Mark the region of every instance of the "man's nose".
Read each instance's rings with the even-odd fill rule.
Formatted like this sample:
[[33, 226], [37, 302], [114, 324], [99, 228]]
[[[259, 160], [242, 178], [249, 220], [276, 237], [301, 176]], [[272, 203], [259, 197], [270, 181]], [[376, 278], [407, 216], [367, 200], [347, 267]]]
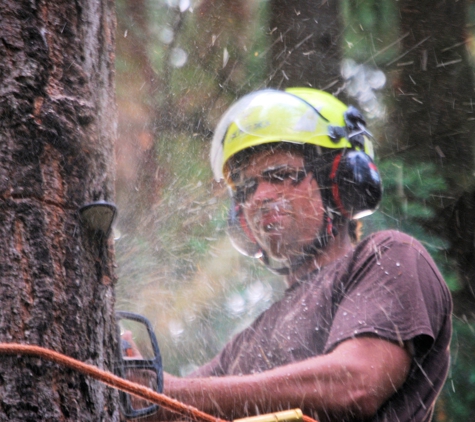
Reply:
[[267, 202], [278, 198], [280, 190], [278, 184], [272, 183], [269, 181], [264, 179], [260, 179], [257, 186], [256, 190], [252, 196], [251, 200], [257, 204]]

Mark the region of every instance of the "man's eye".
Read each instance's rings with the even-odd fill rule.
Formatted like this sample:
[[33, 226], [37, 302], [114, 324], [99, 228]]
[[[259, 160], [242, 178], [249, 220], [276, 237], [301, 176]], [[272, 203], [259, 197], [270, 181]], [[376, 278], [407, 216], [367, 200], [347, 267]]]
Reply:
[[304, 179], [306, 174], [304, 170], [281, 170], [268, 174], [269, 181], [276, 183], [282, 183], [286, 181], [289, 181], [297, 183]]
[[296, 183], [300, 183], [307, 175], [307, 172], [304, 170], [296, 170], [293, 174], [292, 173], [291, 180]]
[[256, 191], [257, 187], [257, 180], [253, 179], [249, 179], [238, 185], [236, 185], [236, 200], [239, 202], [243, 202], [247, 200], [250, 195], [251, 195]]
[[287, 177], [287, 174], [283, 172], [278, 172], [274, 173], [270, 173], [268, 176], [269, 181], [274, 182], [280, 182], [284, 181]]
[[269, 181], [274, 183], [278, 183], [283, 182], [292, 178], [292, 172], [287, 170], [279, 170], [281, 171], [276, 171], [268, 174], [267, 176]]
[[256, 188], [257, 186], [257, 180], [253, 179], [250, 179], [243, 184], [243, 188], [246, 190], [252, 190]]

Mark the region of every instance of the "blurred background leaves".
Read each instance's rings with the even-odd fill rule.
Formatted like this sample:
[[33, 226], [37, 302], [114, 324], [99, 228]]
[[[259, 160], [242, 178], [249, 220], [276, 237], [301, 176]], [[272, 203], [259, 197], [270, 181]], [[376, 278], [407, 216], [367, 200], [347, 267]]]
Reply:
[[418, 238], [433, 255], [454, 294], [455, 314], [452, 369], [434, 418], [438, 421], [472, 420], [471, 409], [475, 408], [473, 352], [475, 341], [473, 321], [475, 274], [475, 206], [473, 120], [473, 66], [475, 7], [472, 1], [349, 0], [312, 2], [292, 0], [117, 0], [117, 98], [119, 113], [116, 192], [120, 215], [115, 230], [119, 283], [117, 287], [117, 309], [139, 312], [151, 320], [157, 334], [167, 372], [184, 375], [211, 358], [233, 334], [242, 329], [282, 294], [285, 288], [283, 281], [249, 258], [242, 257], [233, 249], [225, 233], [228, 199], [225, 187], [213, 180], [208, 158], [211, 134], [220, 116], [233, 101], [247, 92], [264, 87], [310, 86], [326, 90], [365, 111], [371, 132], [375, 134], [377, 162], [384, 180], [385, 196], [379, 212], [364, 220], [365, 233], [386, 228], [400, 229]]

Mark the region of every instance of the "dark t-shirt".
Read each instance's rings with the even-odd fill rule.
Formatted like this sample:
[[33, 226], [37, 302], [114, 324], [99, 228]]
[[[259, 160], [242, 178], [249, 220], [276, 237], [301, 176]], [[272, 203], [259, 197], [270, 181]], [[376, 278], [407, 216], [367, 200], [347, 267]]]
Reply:
[[449, 344], [451, 336], [451, 298], [446, 284], [428, 253], [418, 241], [402, 233], [394, 231], [384, 231], [372, 235], [363, 240], [352, 253], [308, 275], [306, 279], [292, 285], [286, 292], [284, 297], [259, 316], [253, 324], [232, 339], [212, 361], [195, 371], [191, 376], [215, 376], [251, 374], [331, 352], [339, 343], [360, 335], [370, 334], [399, 343], [410, 342], [414, 347], [411, 371], [405, 383], [380, 409], [372, 421], [424, 422], [430, 420], [435, 400], [445, 380], [449, 364]]

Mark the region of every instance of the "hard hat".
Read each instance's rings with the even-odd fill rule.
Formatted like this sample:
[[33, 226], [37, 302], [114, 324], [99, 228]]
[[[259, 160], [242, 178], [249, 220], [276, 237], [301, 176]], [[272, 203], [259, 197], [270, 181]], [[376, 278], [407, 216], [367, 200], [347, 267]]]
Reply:
[[[265, 252], [250, 232], [242, 212], [242, 206], [234, 195], [233, 185], [229, 172], [229, 160], [241, 151], [262, 145], [282, 142], [300, 145], [310, 144], [322, 149], [335, 151], [335, 154], [329, 154], [330, 160], [324, 183], [331, 189], [321, 190], [326, 209], [326, 225], [313, 244], [323, 249], [332, 231], [332, 222], [335, 214], [350, 219], [356, 219], [370, 214], [376, 210], [382, 197], [382, 185], [378, 170], [373, 161], [373, 149], [363, 116], [356, 108], [346, 105], [328, 93], [310, 88], [290, 88], [285, 91], [266, 89], [248, 94], [232, 105], [223, 115], [216, 128], [212, 143], [210, 158], [215, 178], [219, 180], [224, 177], [230, 189], [232, 201], [228, 222], [228, 233], [234, 245], [241, 253], [260, 259], [269, 266]], [[288, 269], [284, 267], [276, 271], [284, 274]], [[313, 169], [314, 173], [320, 177], [319, 169]]]
[[[224, 177], [228, 180], [227, 167], [229, 159], [239, 152], [249, 148], [264, 144], [278, 142], [286, 142], [298, 144], [310, 144], [331, 149], [359, 149], [371, 156], [373, 155], [372, 144], [365, 136], [367, 132], [362, 119], [363, 124], [356, 123], [353, 128], [349, 128], [345, 117], [352, 109], [328, 93], [310, 88], [290, 88], [285, 91], [267, 89], [254, 92], [245, 96], [232, 105], [222, 117], [217, 126], [213, 138], [211, 152], [211, 162], [215, 178], [219, 180]], [[352, 140], [353, 135], [357, 138]]]

